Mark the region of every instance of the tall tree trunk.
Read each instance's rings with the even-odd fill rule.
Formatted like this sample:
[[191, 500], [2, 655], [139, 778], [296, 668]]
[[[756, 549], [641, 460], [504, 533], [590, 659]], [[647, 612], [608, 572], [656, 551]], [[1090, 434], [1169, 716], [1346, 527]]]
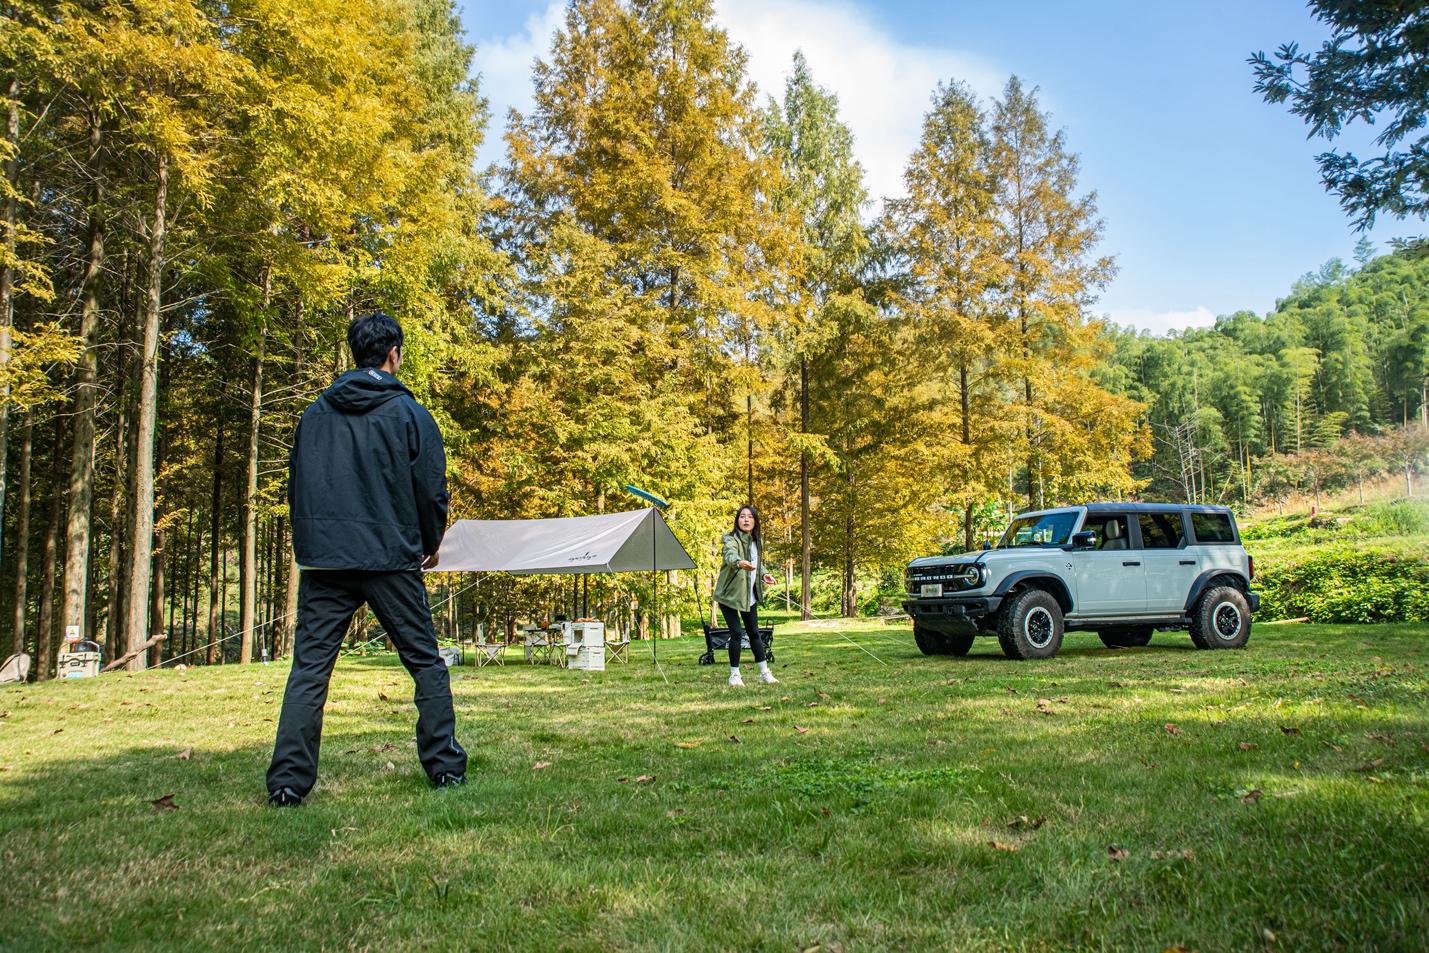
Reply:
[[128, 415], [125, 408], [121, 389], [116, 426], [115, 472], [110, 509], [110, 534], [108, 602], [105, 638], [105, 659], [111, 661], [123, 653], [118, 650], [121, 642], [125, 615], [122, 583], [125, 577], [123, 543], [127, 530], [127, 494], [129, 450], [127, 444]]
[[15, 556], [15, 623], [12, 644], [12, 653], [24, 652], [26, 612], [28, 595], [27, 588], [31, 482], [31, 465], [33, 433], [32, 413], [26, 412], [21, 437], [19, 464], [19, 485]]
[[844, 555], [842, 595], [842, 615], [851, 618], [857, 616], [856, 595], [855, 518], [857, 503], [857, 493], [856, 478], [852, 464], [848, 472], [848, 499], [846, 504], [844, 534]]
[[[300, 570], [292, 544], [292, 533], [288, 532], [287, 560], [288, 568], [283, 616], [279, 621], [275, 635], [274, 658], [286, 656], [293, 649], [300, 577]], [[305, 303], [300, 293], [295, 304], [294, 361], [293, 370], [294, 389], [301, 402], [306, 399], [305, 382]], [[603, 512], [604, 494], [602, 490], [599, 511]], [[291, 508], [287, 522], [291, 527]]]
[[[156, 526], [153, 535], [153, 549], [151, 555], [151, 576], [147, 639], [165, 633], [163, 604], [166, 582], [168, 532], [164, 527], [168, 507], [167, 480], [164, 486], [156, 488], [154, 514]], [[161, 434], [158, 439], [155, 455], [155, 471], [161, 474], [167, 451], [167, 434]], [[148, 651], [148, 667], [159, 667], [162, 662], [164, 645], [155, 643]]]
[[[969, 461], [971, 461], [972, 448], [970, 416], [971, 416], [969, 382], [967, 365], [963, 364], [960, 368], [960, 392], [962, 435], [962, 441], [969, 455]], [[964, 518], [965, 551], [971, 551], [974, 547], [974, 503], [970, 500], [966, 503]]]
[[[250, 397], [250, 434], [247, 457], [247, 478], [244, 502], [244, 544], [240, 573], [242, 588], [240, 608], [240, 628], [241, 632], [240, 665], [252, 662], [256, 621], [256, 597], [258, 582], [257, 549], [257, 491], [259, 460], [259, 445], [263, 384], [263, 365], [266, 347], [266, 326], [260, 330], [255, 360]], [[265, 277], [264, 306], [266, 310], [269, 294], [269, 279]]]
[[[167, 155], [160, 153], [157, 158], [157, 184], [153, 220], [149, 237], [148, 288], [143, 329], [141, 385], [136, 438], [137, 455], [135, 476], [134, 525], [132, 539], [133, 558], [130, 573], [128, 625], [128, 649], [135, 652], [146, 639], [149, 605], [154, 495], [154, 455], [158, 388], [158, 370], [160, 315], [166, 222], [166, 207], [169, 173]], [[131, 671], [143, 670], [145, 661], [141, 654], [127, 665]]]
[[[811, 617], [811, 554], [810, 467], [807, 449], [801, 450], [800, 463], [801, 562], [801, 620], [808, 621]], [[809, 372], [807, 357], [801, 357], [800, 414], [801, 433], [808, 437], [810, 417]]]
[[59, 526], [62, 509], [63, 451], [64, 417], [58, 417], [55, 422], [49, 516], [42, 566], [42, 585], [38, 610], [36, 641], [36, 681], [46, 680], [54, 676], [55, 663], [53, 626]]
[[212, 485], [210, 538], [210, 572], [209, 601], [206, 632], [207, 642], [206, 664], [216, 664], [219, 633], [220, 572], [219, 561], [221, 538], [221, 482], [223, 458], [224, 421], [222, 410], [220, 406], [212, 469], [213, 480]]
[[80, 337], [83, 350], [75, 372], [75, 391], [73, 411], [73, 447], [70, 470], [62, 626], [77, 627], [85, 637], [91, 636], [85, 629], [89, 573], [94, 466], [94, 423], [97, 392], [97, 354], [100, 318], [101, 281], [104, 255], [104, 227], [102, 182], [103, 145], [100, 119], [96, 111], [91, 110], [89, 160], [90, 175], [92, 179], [88, 227], [89, 238], [87, 262], [83, 280]]
[[[11, 357], [14, 308], [14, 263], [16, 250], [19, 131], [19, 81], [17, 76], [12, 76], [7, 91], [8, 104], [6, 137], [9, 147], [9, 154], [5, 162], [7, 189], [5, 204], [4, 263], [0, 270], [0, 370], [7, 365]], [[9, 416], [9, 384], [0, 387], [0, 515], [4, 510], [7, 472]], [[0, 519], [0, 532], [3, 532], [3, 519]]]

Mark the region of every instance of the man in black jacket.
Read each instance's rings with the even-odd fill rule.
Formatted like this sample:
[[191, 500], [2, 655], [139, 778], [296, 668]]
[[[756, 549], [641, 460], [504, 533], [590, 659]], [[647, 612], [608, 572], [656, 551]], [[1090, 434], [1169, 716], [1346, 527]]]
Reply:
[[357, 368], [342, 375], [302, 414], [290, 455], [289, 500], [295, 558], [302, 568], [293, 662], [285, 693], [267, 784], [270, 805], [299, 806], [315, 784], [324, 708], [332, 669], [354, 611], [368, 603], [396, 647], [415, 684], [418, 756], [431, 781], [439, 787], [465, 783], [466, 754], [454, 737], [455, 721], [448, 671], [439, 655], [421, 571], [436, 567], [436, 554], [445, 531], [448, 499], [442, 437], [432, 417], [394, 376], [402, 362], [403, 334], [394, 318], [379, 312], [354, 319], [346, 334]]

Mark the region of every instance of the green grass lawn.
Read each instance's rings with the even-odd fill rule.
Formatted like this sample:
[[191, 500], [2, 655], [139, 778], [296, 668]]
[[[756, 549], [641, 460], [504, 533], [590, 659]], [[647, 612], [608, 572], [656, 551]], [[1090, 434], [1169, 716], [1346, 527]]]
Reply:
[[[453, 673], [461, 739], [472, 754], [468, 787], [434, 792], [415, 761], [410, 681], [392, 656], [342, 659], [331, 695], [320, 783], [303, 809], [265, 809], [263, 778], [287, 668], [279, 665], [144, 674], [0, 689], [0, 895], [6, 903], [0, 945], [7, 950], [76, 948], [211, 949], [915, 950], [1423, 949], [1429, 930], [1429, 657], [1429, 626], [1258, 627], [1244, 652], [1194, 652], [1185, 633], [1159, 633], [1148, 648], [1111, 651], [1081, 633], [1052, 661], [1011, 663], [986, 639], [965, 659], [919, 656], [907, 627], [869, 623], [780, 628], [775, 666], [783, 684], [728, 690], [725, 666], [697, 667], [698, 639], [660, 643], [667, 685], [636, 643], [630, 664], [592, 675], [518, 664]], [[158, 812], [150, 802], [169, 793], [178, 810]]]

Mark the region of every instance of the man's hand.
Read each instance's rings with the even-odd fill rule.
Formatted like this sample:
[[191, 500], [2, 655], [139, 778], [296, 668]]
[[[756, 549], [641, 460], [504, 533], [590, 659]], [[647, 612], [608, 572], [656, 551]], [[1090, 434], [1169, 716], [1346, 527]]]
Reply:
[[778, 580], [772, 574], [764, 573], [763, 580], [766, 586], [770, 586], [776, 584]]
[[745, 570], [752, 571], [758, 568], [751, 561], [745, 560], [740, 560], [737, 564], [738, 568]]
[[437, 567], [439, 560], [439, 553], [433, 553], [422, 560], [421, 565], [422, 571], [429, 571], [433, 570]]

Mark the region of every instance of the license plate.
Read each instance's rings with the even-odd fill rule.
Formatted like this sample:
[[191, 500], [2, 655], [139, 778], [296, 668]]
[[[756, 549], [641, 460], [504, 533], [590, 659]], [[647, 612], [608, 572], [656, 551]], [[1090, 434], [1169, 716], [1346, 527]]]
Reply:
[[943, 585], [940, 583], [926, 583], [921, 585], [920, 592], [920, 597], [925, 598], [930, 598], [941, 597], [943, 594]]

